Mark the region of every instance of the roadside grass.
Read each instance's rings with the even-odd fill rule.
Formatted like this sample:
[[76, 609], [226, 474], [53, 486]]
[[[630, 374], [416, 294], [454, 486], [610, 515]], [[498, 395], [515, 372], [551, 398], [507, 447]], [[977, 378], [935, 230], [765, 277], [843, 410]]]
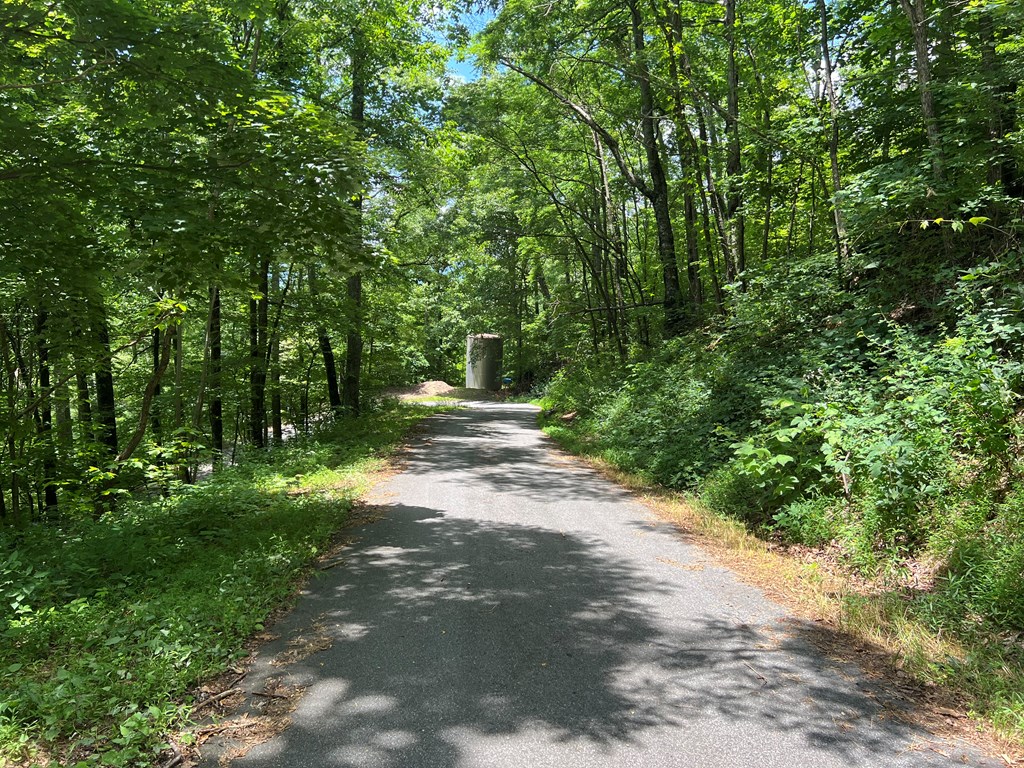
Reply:
[[59, 529], [39, 527], [14, 537], [0, 533], [0, 710], [0, 765], [63, 766], [151, 766], [167, 746], [166, 735], [189, 721], [191, 691], [245, 655], [245, 640], [262, 629], [267, 616], [292, 594], [299, 580], [345, 522], [352, 505], [387, 465], [390, 453], [414, 424], [437, 410], [393, 403], [364, 417], [348, 420], [311, 438], [298, 438], [261, 456], [252, 456], [196, 486], [177, 486], [167, 498], [125, 500], [98, 521], [82, 520]]
[[[697, 496], [672, 491], [639, 474], [622, 470], [601, 449], [595, 436], [564, 424], [546, 424], [543, 430], [564, 450], [578, 456], [595, 469], [635, 493], [662, 517], [678, 526], [683, 533], [697, 540], [721, 562], [789, 608], [796, 616], [828, 628], [847, 648], [829, 647], [829, 651], [860, 662], [889, 678], [906, 679], [921, 687], [922, 699], [916, 703], [931, 709], [930, 725], [957, 735], [983, 739], [982, 746], [1000, 754], [1010, 766], [1024, 761], [1024, 636], [999, 631], [969, 618], [953, 627], [936, 592], [911, 588], [899, 581], [867, 580], [807, 548], [784, 548], [755, 535], [741, 521], [710, 510]], [[960, 721], [961, 711], [972, 719]]]

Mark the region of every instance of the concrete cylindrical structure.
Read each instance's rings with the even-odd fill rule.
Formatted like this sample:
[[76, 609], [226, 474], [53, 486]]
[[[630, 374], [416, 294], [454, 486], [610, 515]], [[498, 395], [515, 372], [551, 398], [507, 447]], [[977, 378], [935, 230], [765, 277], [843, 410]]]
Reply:
[[466, 387], [472, 389], [485, 389], [493, 391], [501, 390], [502, 383], [502, 368], [503, 340], [501, 336], [494, 334], [475, 334], [467, 336], [466, 367]]

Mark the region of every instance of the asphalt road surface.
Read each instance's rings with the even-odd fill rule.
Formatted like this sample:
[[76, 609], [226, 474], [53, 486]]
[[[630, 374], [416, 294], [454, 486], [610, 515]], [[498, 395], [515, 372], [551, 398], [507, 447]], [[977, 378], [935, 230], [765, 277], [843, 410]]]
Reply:
[[[462, 411], [433, 417], [411, 448], [406, 469], [377, 492], [385, 518], [361, 527], [339, 565], [322, 572], [301, 598], [295, 611], [276, 628], [282, 638], [264, 650], [247, 683], [256, 690], [273, 676], [307, 687], [287, 729], [234, 763], [237, 768], [595, 768], [904, 766], [993, 765], [960, 743], [947, 743], [907, 725], [878, 703], [887, 692], [864, 679], [857, 668], [826, 659], [804, 638], [807, 627], [710, 559], [615, 485], [554, 451], [535, 425], [535, 407], [482, 402]], [[332, 645], [292, 664], [276, 666], [266, 661], [287, 652], [289, 639], [314, 633]]]

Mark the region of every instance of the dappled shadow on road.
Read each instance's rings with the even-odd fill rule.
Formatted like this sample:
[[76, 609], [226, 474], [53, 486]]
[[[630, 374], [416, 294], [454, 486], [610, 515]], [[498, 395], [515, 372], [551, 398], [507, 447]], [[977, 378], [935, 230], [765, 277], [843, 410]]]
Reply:
[[[430, 480], [443, 486], [447, 482], [464, 485], [468, 477], [479, 494], [497, 494], [521, 499], [546, 501], [552, 499], [599, 501], [619, 501], [630, 498], [628, 493], [599, 478], [596, 473], [560, 453], [536, 427], [536, 408], [517, 404], [479, 404], [473, 409], [448, 413], [432, 419], [429, 436], [413, 443], [408, 452], [408, 465], [404, 470], [414, 476], [429, 476]], [[542, 445], [552, 450], [541, 451]]]
[[[238, 763], [256, 768], [307, 766], [455, 768], [472, 765], [552, 765], [560, 749], [611, 752], [631, 744], [661, 740], [690, 754], [713, 737], [736, 749], [749, 741], [753, 756], [764, 739], [787, 740], [823, 758], [816, 764], [896, 764], [893, 745], [908, 738], [900, 725], [879, 717], [879, 707], [834, 673], [808, 643], [779, 625], [754, 627], [721, 616], [699, 615], [667, 626], [650, 609], [650, 601], [669, 600], [670, 583], [656, 581], [583, 538], [540, 528], [466, 520], [424, 508], [394, 505], [386, 519], [364, 530], [365, 538], [345, 553], [344, 564], [324, 573], [281, 628], [285, 634], [317, 621], [334, 646], [286, 669], [292, 681], [309, 687], [289, 729]], [[514, 736], [528, 732], [545, 753], [518, 754]]]

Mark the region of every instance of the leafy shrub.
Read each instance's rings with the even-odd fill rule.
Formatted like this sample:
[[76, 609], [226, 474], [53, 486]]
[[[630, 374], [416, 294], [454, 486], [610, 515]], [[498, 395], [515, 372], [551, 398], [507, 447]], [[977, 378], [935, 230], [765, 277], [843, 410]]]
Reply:
[[769, 519], [764, 513], [762, 506], [763, 496], [761, 489], [751, 482], [750, 476], [739, 469], [736, 463], [722, 464], [709, 474], [701, 484], [701, 499], [708, 508], [722, 515], [734, 517], [755, 528], [764, 527]]
[[790, 502], [773, 515], [772, 529], [790, 541], [811, 546], [820, 546], [828, 543], [839, 537], [840, 529], [838, 517], [835, 510], [837, 501], [827, 496], [813, 496]]

